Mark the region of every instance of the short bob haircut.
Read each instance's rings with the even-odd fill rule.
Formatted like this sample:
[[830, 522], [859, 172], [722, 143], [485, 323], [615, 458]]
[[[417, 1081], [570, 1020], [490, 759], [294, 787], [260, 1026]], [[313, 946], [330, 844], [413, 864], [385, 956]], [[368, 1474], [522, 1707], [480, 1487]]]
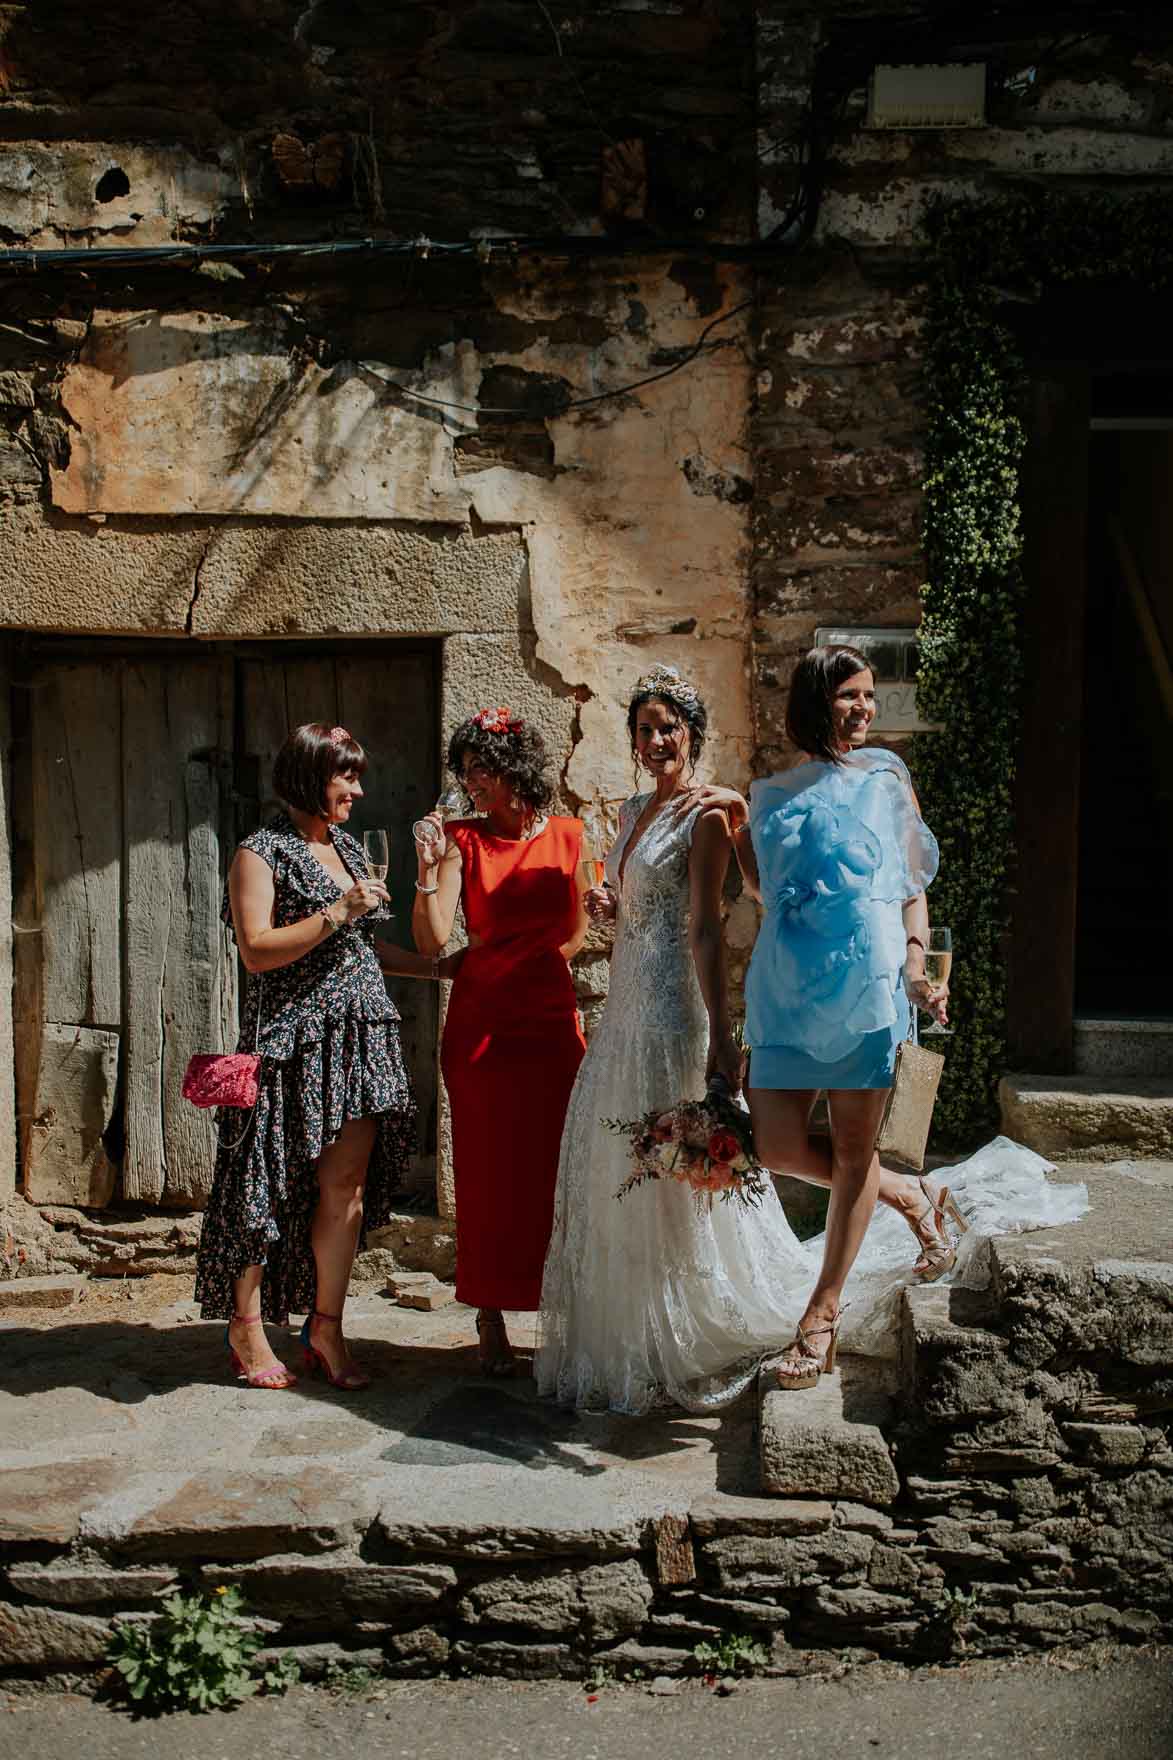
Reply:
[[863, 671], [873, 672], [871, 664], [859, 651], [844, 645], [811, 648], [798, 663], [791, 677], [786, 715], [786, 731], [789, 738], [800, 751], [833, 764], [842, 764], [843, 756], [836, 746], [833, 734], [832, 705], [836, 692], [847, 679]]
[[333, 737], [338, 731], [322, 721], [300, 725], [289, 733], [274, 762], [272, 780], [275, 795], [290, 808], [319, 817], [326, 812], [326, 790], [331, 781], [338, 775], [363, 775], [368, 761], [362, 746], [348, 733], [345, 739]]
[[458, 782], [462, 782], [464, 770], [468, 762], [480, 763], [490, 774], [504, 778], [519, 801], [536, 814], [548, 810], [554, 798], [554, 786], [550, 776], [550, 759], [540, 734], [527, 723], [514, 717], [499, 732], [478, 725], [478, 717], [471, 717], [459, 724], [451, 736], [447, 753], [447, 766]]
[[683, 679], [678, 695], [667, 678], [658, 678], [654, 686], [638, 687], [628, 703], [627, 722], [633, 757], [636, 757], [636, 737], [640, 709], [650, 702], [661, 702], [674, 711], [685, 724], [689, 734], [688, 773], [691, 777], [696, 769], [705, 741], [707, 730], [707, 708], [699, 693]]

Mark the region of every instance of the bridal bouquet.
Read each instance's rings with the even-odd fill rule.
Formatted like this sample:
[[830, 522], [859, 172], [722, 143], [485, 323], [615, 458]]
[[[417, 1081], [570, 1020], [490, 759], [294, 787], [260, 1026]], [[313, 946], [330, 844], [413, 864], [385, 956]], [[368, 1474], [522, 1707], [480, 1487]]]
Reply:
[[714, 1195], [749, 1207], [758, 1204], [765, 1190], [762, 1172], [755, 1159], [749, 1114], [737, 1104], [724, 1079], [716, 1078], [702, 1100], [682, 1102], [666, 1111], [653, 1110], [634, 1120], [602, 1120], [607, 1127], [630, 1138], [631, 1172], [615, 1193], [620, 1199], [647, 1181], [667, 1179], [689, 1186], [701, 1207], [711, 1208]]

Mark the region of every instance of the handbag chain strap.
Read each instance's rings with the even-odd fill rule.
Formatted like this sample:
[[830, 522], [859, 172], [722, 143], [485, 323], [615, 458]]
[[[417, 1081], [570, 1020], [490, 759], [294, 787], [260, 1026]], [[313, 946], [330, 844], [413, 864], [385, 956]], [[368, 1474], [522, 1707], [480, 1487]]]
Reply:
[[[260, 1055], [259, 1044], [263, 1002], [264, 972], [259, 973], [257, 1009], [253, 1048], [254, 1055]], [[238, 1137], [226, 1147], [233, 1153], [244, 1141], [255, 1120], [256, 1110], [256, 1100], [249, 1110], [245, 1124]]]

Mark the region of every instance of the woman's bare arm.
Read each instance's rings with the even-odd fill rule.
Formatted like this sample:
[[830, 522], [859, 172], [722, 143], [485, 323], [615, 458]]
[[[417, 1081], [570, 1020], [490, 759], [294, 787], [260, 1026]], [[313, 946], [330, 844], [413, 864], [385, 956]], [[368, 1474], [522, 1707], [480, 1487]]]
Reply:
[[302, 958], [336, 929], [364, 914], [388, 896], [385, 888], [377, 882], [362, 880], [323, 911], [318, 911], [294, 924], [275, 928], [272, 921], [275, 897], [273, 874], [267, 863], [251, 849], [239, 848], [228, 873], [229, 899], [240, 956], [248, 972], [256, 973], [283, 968]]
[[462, 890], [462, 863], [459, 848], [455, 842], [445, 839], [442, 853], [436, 863], [427, 864], [421, 851], [419, 866], [419, 885], [436, 886], [435, 893], [417, 891], [412, 916], [413, 937], [420, 952], [429, 955], [441, 953], [451, 936]]
[[741, 1058], [731, 1034], [724, 938], [721, 916], [722, 892], [730, 858], [730, 833], [724, 811], [714, 807], [702, 812], [694, 825], [689, 864], [690, 904], [689, 944], [709, 1019], [710, 1036], [709, 1073], [718, 1070], [735, 1090], [740, 1087]]
[[742, 877], [744, 888], [756, 902], [762, 903], [759, 871], [748, 820], [739, 825], [733, 835], [733, 848]]

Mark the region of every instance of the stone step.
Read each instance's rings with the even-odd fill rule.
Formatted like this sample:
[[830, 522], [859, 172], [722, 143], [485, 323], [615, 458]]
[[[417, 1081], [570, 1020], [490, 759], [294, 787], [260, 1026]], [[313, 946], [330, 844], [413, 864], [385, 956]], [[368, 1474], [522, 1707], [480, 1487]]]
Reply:
[[881, 1426], [891, 1422], [894, 1407], [890, 1369], [872, 1359], [844, 1356], [833, 1374], [823, 1376], [813, 1389], [781, 1390], [768, 1361], [759, 1372], [759, 1439], [761, 1488], [766, 1494], [791, 1498], [844, 1499], [875, 1507], [892, 1503], [899, 1489], [899, 1480]]
[[1102, 1083], [1133, 1075], [1173, 1077], [1173, 1020], [1143, 1020], [1088, 1017], [1077, 1019], [1074, 1024], [1074, 1066], [1076, 1075], [1097, 1075]]
[[899, 1319], [898, 1364], [901, 1397], [905, 1410], [932, 1418], [943, 1382], [953, 1388], [962, 1383], [999, 1374], [1006, 1355], [1005, 1339], [991, 1325], [997, 1313], [987, 1292], [970, 1291], [939, 1283], [924, 1287], [909, 1286], [901, 1291]]
[[1161, 1160], [1173, 1158], [1173, 1076], [1127, 1076], [1108, 1084], [1101, 1076], [1009, 1074], [1001, 1079], [998, 1091], [1003, 1133], [1054, 1161], [1115, 1161], [1136, 1158]]

